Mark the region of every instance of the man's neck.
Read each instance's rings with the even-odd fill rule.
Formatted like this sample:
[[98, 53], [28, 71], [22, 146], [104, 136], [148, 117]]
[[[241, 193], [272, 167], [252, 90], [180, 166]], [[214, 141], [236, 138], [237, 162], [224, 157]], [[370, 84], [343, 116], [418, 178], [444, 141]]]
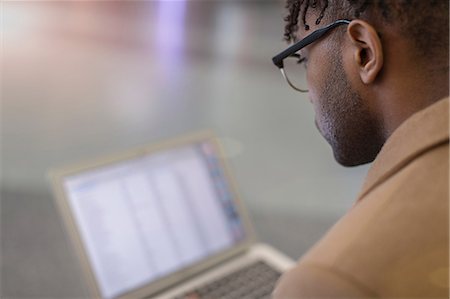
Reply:
[[381, 98], [381, 102], [379, 106], [381, 113], [385, 140], [407, 119], [417, 112], [422, 110], [442, 99], [449, 96], [449, 77], [448, 70], [444, 73], [436, 74], [427, 78], [415, 76], [414, 74], [404, 74], [402, 79], [397, 80], [392, 84], [393, 88], [387, 90]]

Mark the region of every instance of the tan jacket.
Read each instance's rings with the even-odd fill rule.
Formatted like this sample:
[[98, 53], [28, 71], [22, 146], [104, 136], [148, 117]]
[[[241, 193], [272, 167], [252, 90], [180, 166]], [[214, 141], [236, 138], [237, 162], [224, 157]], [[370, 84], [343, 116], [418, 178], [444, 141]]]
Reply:
[[449, 298], [449, 102], [448, 97], [415, 114], [403, 123], [387, 141], [370, 169], [361, 193], [352, 209], [301, 259], [296, 267], [282, 276], [274, 293], [275, 299], [314, 298], [371, 298], [375, 297], [390, 298]]

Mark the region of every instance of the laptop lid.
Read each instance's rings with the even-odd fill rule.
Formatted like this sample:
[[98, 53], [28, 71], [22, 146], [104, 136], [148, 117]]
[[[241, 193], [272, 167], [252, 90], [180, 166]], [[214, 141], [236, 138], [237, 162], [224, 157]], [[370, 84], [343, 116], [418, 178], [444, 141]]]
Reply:
[[253, 242], [254, 236], [244, 209], [240, 202], [231, 176], [225, 164], [224, 154], [212, 133], [208, 132], [182, 138], [154, 146], [139, 149], [80, 166], [71, 167], [51, 174], [58, 204], [72, 241], [80, 258], [93, 295], [102, 298], [139, 298], [162, 290], [226, 259], [248, 248]]

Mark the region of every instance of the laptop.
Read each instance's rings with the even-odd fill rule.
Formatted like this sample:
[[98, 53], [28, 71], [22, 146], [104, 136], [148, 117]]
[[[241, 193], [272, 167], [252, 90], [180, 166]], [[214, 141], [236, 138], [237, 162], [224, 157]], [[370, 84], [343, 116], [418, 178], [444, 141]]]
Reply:
[[160, 299], [189, 298], [269, 298], [275, 284], [281, 274], [295, 264], [291, 259], [267, 244], [257, 243], [251, 224], [236, 189], [234, 181], [226, 164], [224, 153], [216, 137], [210, 132], [201, 132], [71, 167], [52, 172], [51, 176], [57, 205], [83, 269], [84, 275], [92, 297], [109, 299], [122, 298], [156, 298]]

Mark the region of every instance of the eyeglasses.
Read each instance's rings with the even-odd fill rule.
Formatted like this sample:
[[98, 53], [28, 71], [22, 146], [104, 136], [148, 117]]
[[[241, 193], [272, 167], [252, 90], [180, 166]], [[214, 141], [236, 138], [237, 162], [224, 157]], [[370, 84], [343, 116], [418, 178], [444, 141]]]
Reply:
[[306, 68], [306, 60], [298, 54], [296, 52], [300, 51], [301, 49], [318, 40], [331, 30], [341, 25], [348, 25], [352, 20], [341, 19], [313, 32], [301, 40], [297, 42], [272, 58], [273, 63], [279, 68], [283, 76], [289, 85], [294, 89], [301, 92], [308, 92], [308, 88], [302, 88], [302, 86], [307, 86], [306, 75], [306, 70], [301, 68], [300, 65], [303, 64]]

